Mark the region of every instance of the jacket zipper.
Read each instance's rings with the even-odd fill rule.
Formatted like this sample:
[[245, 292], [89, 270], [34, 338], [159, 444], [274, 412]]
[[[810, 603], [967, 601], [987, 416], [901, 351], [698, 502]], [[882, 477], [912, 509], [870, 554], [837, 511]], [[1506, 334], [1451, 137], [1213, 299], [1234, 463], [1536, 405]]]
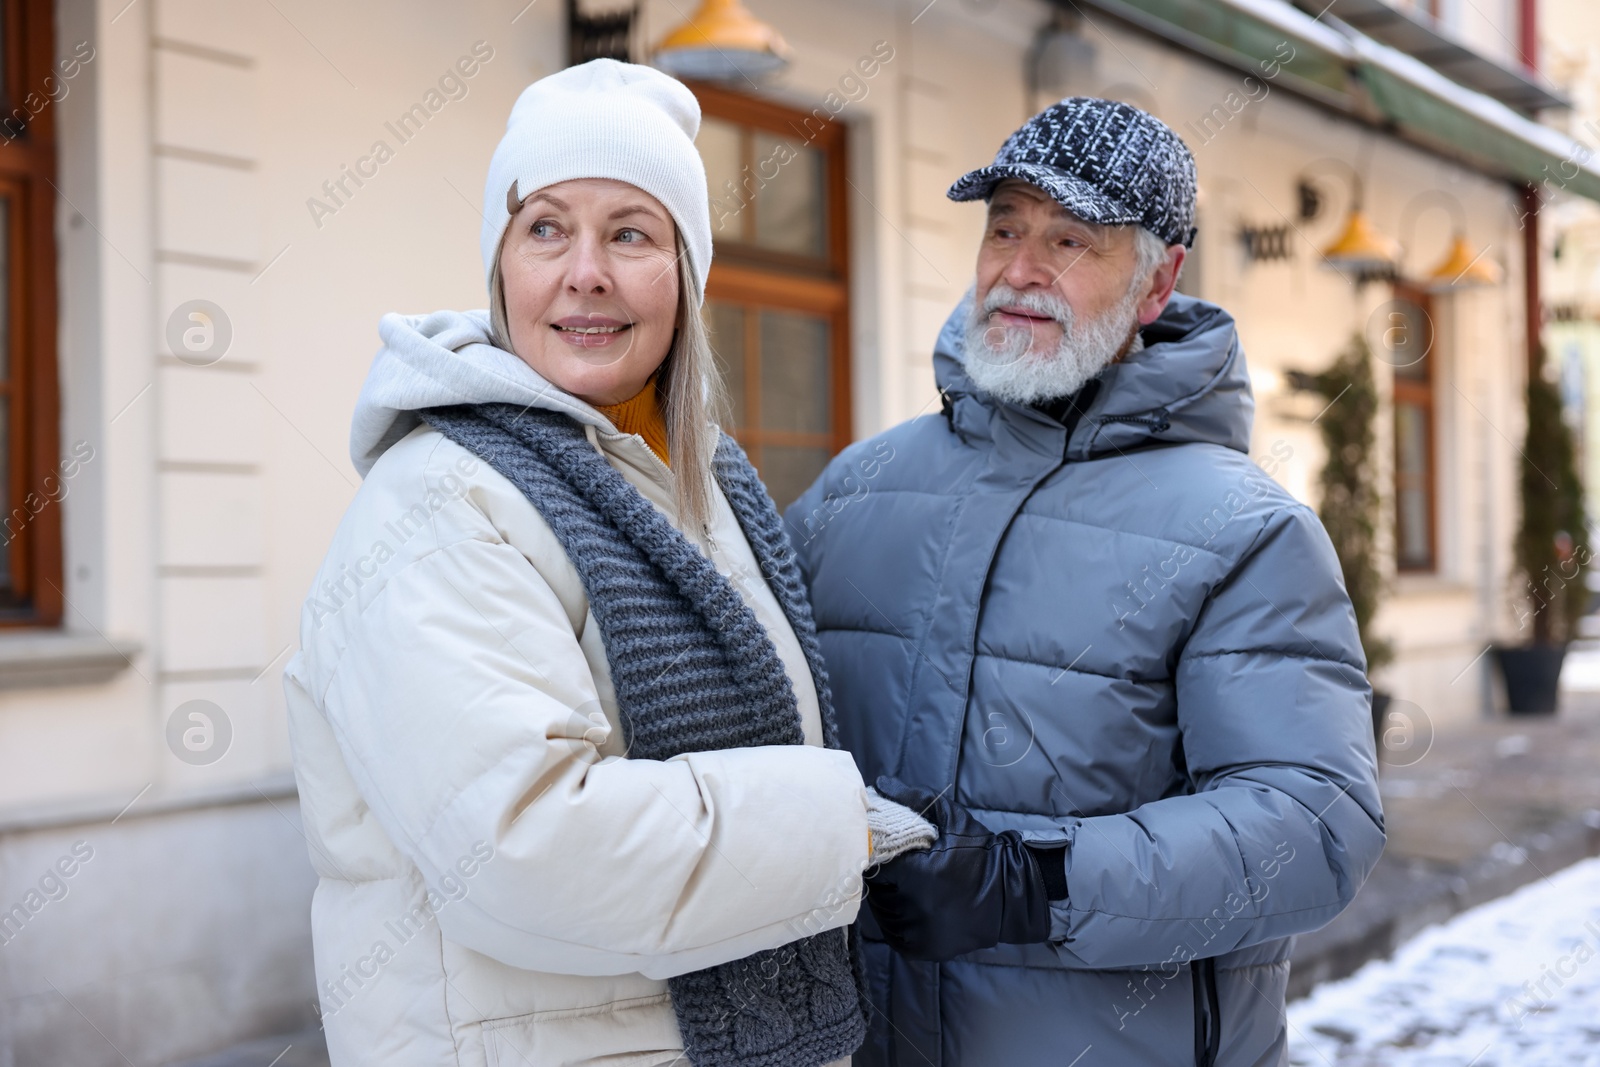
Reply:
[[1215, 958], [1191, 961], [1191, 976], [1194, 1006], [1194, 1043], [1196, 1067], [1215, 1067], [1220, 1047], [1221, 1022]]
[[1159, 433], [1166, 432], [1170, 427], [1169, 412], [1164, 407], [1140, 414], [1116, 415], [1104, 415], [1099, 417], [1097, 421], [1101, 423], [1123, 422], [1145, 426], [1153, 433]]

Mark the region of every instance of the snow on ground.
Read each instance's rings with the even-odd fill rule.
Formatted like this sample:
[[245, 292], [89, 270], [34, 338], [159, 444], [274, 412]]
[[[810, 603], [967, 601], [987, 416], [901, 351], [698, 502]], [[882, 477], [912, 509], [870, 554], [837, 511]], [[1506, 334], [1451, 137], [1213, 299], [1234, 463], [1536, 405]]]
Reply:
[[[1591, 639], [1573, 642], [1564, 661], [1560, 679], [1560, 687], [1563, 691], [1574, 692], [1600, 690], [1600, 641]], [[1590, 615], [1580, 621], [1585, 637], [1600, 638], [1600, 615]]]
[[1539, 880], [1506, 897], [1475, 908], [1418, 934], [1389, 960], [1371, 962], [1346, 979], [1317, 987], [1310, 996], [1289, 1006], [1290, 1064], [1306, 1067], [1600, 1067], [1600, 859], [1591, 859]]

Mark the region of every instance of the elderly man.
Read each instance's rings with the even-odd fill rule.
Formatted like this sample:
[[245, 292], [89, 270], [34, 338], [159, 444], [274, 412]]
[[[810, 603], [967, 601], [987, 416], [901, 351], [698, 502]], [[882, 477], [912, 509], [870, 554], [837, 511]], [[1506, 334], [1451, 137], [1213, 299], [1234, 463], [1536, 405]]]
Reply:
[[932, 356], [944, 408], [844, 450], [785, 516], [808, 581], [846, 745], [879, 790], [924, 812], [942, 831], [933, 849], [901, 856], [870, 872], [860, 931], [875, 1019], [856, 1067], [1281, 1064], [1287, 1059], [1284, 1008], [1291, 936], [1324, 925], [1350, 902], [1384, 846], [1363, 654], [1335, 555], [1314, 513], [1284, 492], [1247, 457], [1253, 407], [1244, 358], [1228, 313], [1173, 290], [1194, 234], [1195, 162], [1181, 139], [1147, 112], [1106, 100], [1072, 97], [1048, 108], [1011, 136], [991, 165], [962, 176], [947, 195], [989, 202], [973, 288], [946, 323]]

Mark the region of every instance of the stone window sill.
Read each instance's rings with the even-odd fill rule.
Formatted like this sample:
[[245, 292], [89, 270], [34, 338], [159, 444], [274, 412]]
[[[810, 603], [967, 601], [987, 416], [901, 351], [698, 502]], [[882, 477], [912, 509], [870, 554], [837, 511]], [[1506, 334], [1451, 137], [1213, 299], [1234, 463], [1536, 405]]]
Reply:
[[0, 690], [9, 690], [78, 685], [91, 685], [106, 682], [131, 667], [131, 659], [141, 651], [140, 644], [127, 640], [110, 640], [94, 633], [77, 633], [58, 631], [0, 630]]

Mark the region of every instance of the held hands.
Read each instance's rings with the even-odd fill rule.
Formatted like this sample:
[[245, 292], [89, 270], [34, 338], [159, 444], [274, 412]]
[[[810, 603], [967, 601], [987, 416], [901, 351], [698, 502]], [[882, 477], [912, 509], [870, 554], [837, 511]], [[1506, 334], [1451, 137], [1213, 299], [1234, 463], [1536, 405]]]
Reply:
[[869, 863], [879, 866], [908, 851], [928, 848], [938, 837], [938, 828], [916, 811], [883, 796], [873, 786], [867, 786], [868, 803], [867, 816], [869, 835]]
[[[1033, 943], [1048, 940], [1050, 925], [1047, 882], [1041, 861], [1062, 865], [1061, 851], [1033, 852], [1014, 829], [994, 834], [961, 807], [945, 797], [886, 775], [877, 779], [877, 793], [920, 814], [937, 826], [938, 836], [929, 848], [899, 854], [866, 873], [867, 902], [890, 947], [911, 960], [941, 961], [1001, 943]], [[1065, 884], [1064, 871], [1050, 882]]]

